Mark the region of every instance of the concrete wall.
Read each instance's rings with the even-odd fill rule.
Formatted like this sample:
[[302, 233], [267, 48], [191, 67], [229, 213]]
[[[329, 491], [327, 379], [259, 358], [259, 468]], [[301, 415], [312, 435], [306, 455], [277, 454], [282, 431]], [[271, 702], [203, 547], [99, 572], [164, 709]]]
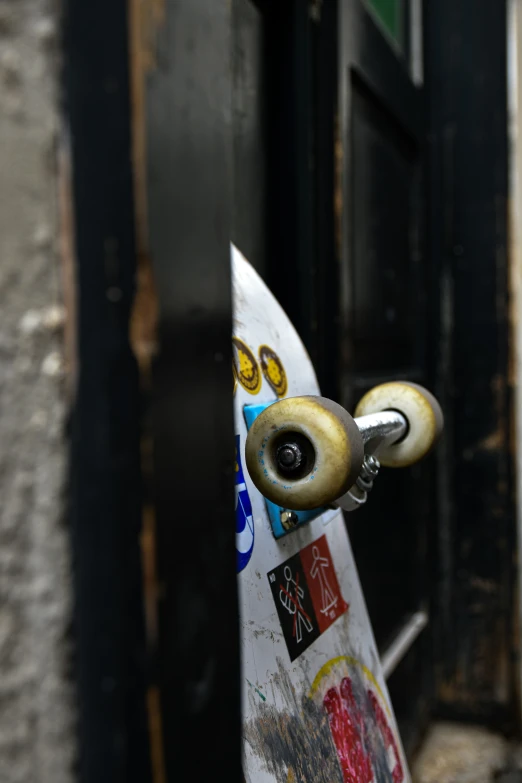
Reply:
[[58, 252], [57, 99], [58, 8], [53, 0], [0, 0], [0, 782], [5, 783], [62, 783], [73, 780], [75, 720], [69, 634], [71, 605], [69, 580], [70, 564], [67, 523], [64, 511], [67, 452], [64, 428], [66, 409], [64, 388], [62, 278]]

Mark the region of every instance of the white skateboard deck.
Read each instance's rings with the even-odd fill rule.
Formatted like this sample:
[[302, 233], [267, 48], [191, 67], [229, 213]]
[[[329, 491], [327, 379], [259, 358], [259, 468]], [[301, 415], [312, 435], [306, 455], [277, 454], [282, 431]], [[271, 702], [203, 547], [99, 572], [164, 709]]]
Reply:
[[341, 510], [300, 513], [302, 522], [288, 532], [297, 517], [269, 503], [255, 488], [245, 467], [244, 449], [248, 426], [265, 406], [283, 397], [321, 394], [312, 364], [294, 327], [263, 281], [236, 248], [232, 247], [234, 310], [233, 356], [236, 447], [236, 499], [237, 565], [240, 597], [244, 773], [247, 783], [299, 782], [320, 783], [411, 783]]

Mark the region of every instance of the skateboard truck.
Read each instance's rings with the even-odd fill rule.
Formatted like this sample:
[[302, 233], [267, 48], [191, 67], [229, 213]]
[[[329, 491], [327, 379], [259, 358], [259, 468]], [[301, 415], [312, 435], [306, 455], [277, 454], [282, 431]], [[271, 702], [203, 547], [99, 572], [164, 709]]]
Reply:
[[383, 446], [390, 446], [404, 438], [408, 431], [408, 422], [402, 413], [395, 411], [384, 411], [380, 413], [373, 413], [354, 419], [362, 436], [364, 445], [364, 457], [359, 476], [351, 489], [335, 503], [346, 511], [356, 510], [366, 503], [368, 495], [379, 472], [381, 465], [376, 455]]
[[426, 389], [413, 383], [400, 381], [382, 384], [369, 391], [358, 404], [354, 418], [337, 403], [319, 396], [285, 398], [266, 407], [251, 424], [246, 443], [246, 464], [251, 477], [258, 490], [270, 501], [282, 507], [287, 514], [330, 506], [340, 507], [347, 511], [355, 510], [365, 503], [381, 465], [388, 467], [403, 467], [411, 465], [423, 458], [434, 446], [443, 429], [443, 415], [437, 400]]

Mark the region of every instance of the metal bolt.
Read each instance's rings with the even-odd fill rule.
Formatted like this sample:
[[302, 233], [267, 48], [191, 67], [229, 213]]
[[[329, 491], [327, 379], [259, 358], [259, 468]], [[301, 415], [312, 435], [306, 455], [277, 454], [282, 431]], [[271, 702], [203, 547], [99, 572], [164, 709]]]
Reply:
[[361, 475], [365, 478], [369, 478], [373, 479], [377, 476], [380, 469], [380, 463], [377, 458], [372, 455], [365, 456], [361, 471]]
[[290, 530], [297, 526], [299, 521], [298, 516], [295, 512], [286, 510], [282, 510], [280, 514], [281, 524], [285, 530]]
[[286, 472], [292, 472], [298, 470], [302, 463], [304, 458], [303, 452], [298, 444], [294, 442], [283, 443], [276, 451], [276, 458], [280, 468]]
[[366, 455], [362, 466], [360, 474], [356, 482], [357, 485], [361, 491], [367, 493], [372, 489], [374, 480], [377, 476], [380, 468], [380, 464], [377, 458], [372, 455]]

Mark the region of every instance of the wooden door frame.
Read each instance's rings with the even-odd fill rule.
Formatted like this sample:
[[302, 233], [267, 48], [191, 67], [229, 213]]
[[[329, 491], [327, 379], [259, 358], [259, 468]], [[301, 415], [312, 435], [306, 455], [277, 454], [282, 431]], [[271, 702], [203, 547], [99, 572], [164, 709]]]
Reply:
[[[128, 0], [67, 0], [64, 19], [65, 159], [70, 157], [72, 214], [70, 241], [75, 264], [77, 315], [75, 342], [77, 374], [71, 426], [71, 515], [75, 601], [74, 622], [75, 666], [79, 700], [80, 778], [88, 783], [144, 783], [178, 779], [210, 780], [218, 769], [226, 770], [227, 779], [241, 781], [241, 744], [239, 633], [234, 515], [234, 440], [231, 356], [232, 317], [230, 255], [231, 178], [230, 65], [231, 14], [228, 3], [209, 3], [205, 0], [141, 4], [153, 17], [147, 67], [151, 70], [138, 90], [132, 55], [138, 55]], [[156, 646], [151, 646], [151, 606], [159, 604]], [[142, 562], [144, 540], [147, 578], [144, 584]], [[155, 542], [156, 558], [150, 558], [151, 540]], [[149, 572], [154, 559], [158, 572]]]
[[517, 672], [513, 664], [518, 645], [515, 641], [516, 515], [513, 474], [514, 454], [512, 403], [513, 379], [510, 373], [510, 291], [508, 265], [508, 123], [507, 100], [507, 13], [505, 0], [477, 5], [471, 0], [444, 0], [426, 4], [425, 40], [430, 122], [430, 239], [433, 287], [440, 309], [434, 314], [438, 336], [436, 391], [446, 415], [446, 433], [439, 450], [439, 507], [436, 548], [437, 621], [436, 642], [436, 704], [438, 715], [512, 727], [517, 711]]
[[79, 776], [82, 781], [145, 783], [151, 779], [146, 707], [147, 663], [143, 616], [140, 541], [142, 491], [140, 461], [140, 400], [138, 370], [129, 339], [129, 327], [135, 291], [136, 255], [131, 156], [131, 123], [127, 3], [123, 0], [71, 0], [64, 5], [64, 117], [60, 140], [64, 245], [68, 250], [69, 276], [75, 289], [71, 345], [73, 367], [69, 502], [73, 563], [74, 612], [73, 619], [74, 668], [78, 695]]

